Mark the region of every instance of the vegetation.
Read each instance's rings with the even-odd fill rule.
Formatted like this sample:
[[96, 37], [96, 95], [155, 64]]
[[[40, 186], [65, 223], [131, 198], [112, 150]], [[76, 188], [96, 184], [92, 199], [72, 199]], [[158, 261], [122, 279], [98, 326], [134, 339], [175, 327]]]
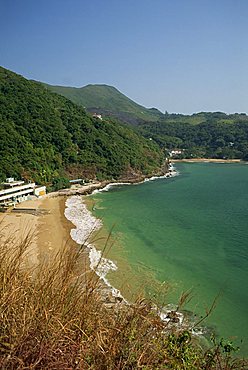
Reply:
[[89, 85], [82, 88], [75, 88], [45, 85], [51, 90], [65, 96], [77, 104], [85, 107], [90, 111], [102, 114], [107, 117], [115, 117], [124, 122], [136, 126], [136, 132], [141, 133], [144, 137], [153, 139], [161, 148], [169, 150], [177, 148], [186, 150], [178, 157], [183, 158], [202, 157], [227, 159], [240, 158], [248, 161], [248, 116], [245, 114], [232, 114], [228, 115], [222, 112], [205, 112], [189, 115], [162, 113], [155, 109], [148, 109], [138, 105], [113, 87], [105, 85]]
[[83, 108], [76, 105], [65, 98], [49, 91], [40, 84], [26, 79], [12, 72], [0, 67], [0, 181], [7, 176], [21, 177], [35, 180], [41, 183], [59, 183], [61, 178], [77, 177], [105, 179], [117, 179], [127, 173], [136, 173], [151, 174], [159, 168], [163, 161], [163, 154], [157, 145], [148, 141], [128, 128], [110, 120], [101, 121], [87, 114]]
[[28, 235], [17, 245], [13, 245], [11, 239], [4, 241], [0, 238], [0, 368], [5, 369], [103, 369], [114, 370], [136, 369], [215, 370], [247, 369], [247, 363], [232, 356], [233, 345], [222, 340], [213, 344], [211, 348], [204, 350], [200, 348], [197, 342], [187, 330], [169, 329], [151, 309], [151, 303], [143, 300], [131, 306], [117, 304], [112, 308], [108, 308], [102, 297], [99, 281], [93, 273], [82, 269], [83, 247], [65, 248], [57, 255], [45, 260], [35, 267], [31, 268], [26, 265], [28, 248], [32, 237]]
[[86, 108], [90, 112], [94, 112], [102, 114], [106, 117], [113, 117], [124, 123], [136, 124], [141, 121], [156, 121], [164, 115], [158, 110], [154, 108], [150, 109], [144, 107], [134, 102], [119, 91], [114, 87], [106, 85], [88, 85], [81, 88], [46, 85], [45, 86], [50, 90], [64, 96], [77, 104]]
[[152, 138], [162, 148], [170, 150], [176, 148], [184, 150], [179, 158], [190, 158], [199, 157], [227, 159], [240, 158], [244, 160], [248, 160], [248, 116], [244, 114], [238, 114], [226, 115], [225, 113], [218, 112], [214, 113], [201, 113], [190, 116], [176, 115], [166, 115], [164, 119], [156, 123], [146, 123], [139, 125], [139, 130], [146, 138]]

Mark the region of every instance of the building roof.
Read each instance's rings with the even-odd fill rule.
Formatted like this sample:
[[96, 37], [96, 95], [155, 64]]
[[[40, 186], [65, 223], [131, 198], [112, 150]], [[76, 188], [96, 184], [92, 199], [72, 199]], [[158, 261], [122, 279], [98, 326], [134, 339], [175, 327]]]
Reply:
[[17, 186], [6, 189], [0, 191], [0, 197], [1, 195], [5, 195], [9, 194], [9, 196], [12, 196], [13, 193], [27, 189], [29, 189], [33, 190], [35, 186], [35, 183], [28, 183], [30, 184], [20, 185], [22, 186]]
[[7, 181], [2, 183], [4, 186], [9, 187], [17, 186], [25, 183], [23, 182], [25, 181], [16, 181], [12, 180], [14, 181]]

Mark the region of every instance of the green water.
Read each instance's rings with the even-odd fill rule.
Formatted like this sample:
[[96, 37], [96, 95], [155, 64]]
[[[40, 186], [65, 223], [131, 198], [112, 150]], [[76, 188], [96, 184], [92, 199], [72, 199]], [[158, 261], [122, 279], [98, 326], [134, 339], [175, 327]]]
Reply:
[[[220, 294], [216, 308], [209, 321], [221, 336], [234, 339], [236, 344], [240, 346], [240, 339], [243, 338], [242, 352], [248, 355], [248, 166], [239, 164], [216, 164], [208, 163], [184, 164], [180, 163], [175, 166], [181, 174], [173, 179], [161, 179], [139, 185], [115, 187], [108, 192], [103, 192], [93, 196], [97, 201], [95, 215], [103, 219], [105, 228], [109, 229], [115, 223], [115, 233], [121, 234], [121, 243], [126, 253], [125, 257], [136, 271], [140, 265], [144, 265], [154, 271], [158, 280], [171, 282], [175, 289], [169, 299], [176, 299], [182, 291], [193, 287], [194, 299], [187, 307], [194, 310], [199, 314], [204, 314], [205, 307], [209, 307], [216, 296]], [[110, 276], [113, 284], [114, 275]]]

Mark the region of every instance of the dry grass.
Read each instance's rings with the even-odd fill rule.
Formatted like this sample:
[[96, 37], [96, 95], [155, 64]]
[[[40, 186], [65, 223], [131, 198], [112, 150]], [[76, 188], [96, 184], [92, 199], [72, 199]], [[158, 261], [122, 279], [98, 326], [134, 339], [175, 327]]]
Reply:
[[10, 239], [0, 244], [0, 321], [0, 369], [142, 369], [226, 369], [246, 369], [244, 362], [232, 358], [229, 349], [222, 343], [217, 343], [205, 353], [187, 331], [177, 332], [171, 328], [169, 333], [165, 326], [151, 308], [151, 303], [143, 300], [130, 307], [119, 303], [110, 309], [103, 300], [101, 292], [100, 282], [92, 272], [82, 271], [82, 261], [83, 247], [79, 249], [62, 250], [60, 254], [32, 270], [25, 265], [26, 255], [30, 241], [30, 235], [18, 244], [14, 246]]

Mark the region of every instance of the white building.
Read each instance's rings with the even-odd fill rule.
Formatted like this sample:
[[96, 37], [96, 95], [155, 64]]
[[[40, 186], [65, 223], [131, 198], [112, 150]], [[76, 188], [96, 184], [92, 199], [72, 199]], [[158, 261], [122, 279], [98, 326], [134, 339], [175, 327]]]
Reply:
[[101, 114], [94, 113], [92, 116], [95, 118], [102, 120], [102, 118]]
[[45, 194], [46, 192], [46, 187], [44, 186], [39, 186], [37, 187], [35, 183], [26, 183], [25, 185], [24, 181], [15, 181], [14, 178], [9, 178], [2, 184], [3, 188], [0, 192], [0, 206], [7, 206], [14, 205], [23, 201], [27, 200], [29, 195], [36, 195], [37, 197]]
[[34, 195], [38, 197], [42, 196], [46, 194], [46, 186], [36, 186], [34, 190]]
[[170, 157], [177, 156], [183, 153], [184, 151], [184, 149], [173, 149], [175, 150], [171, 150], [169, 153]]

